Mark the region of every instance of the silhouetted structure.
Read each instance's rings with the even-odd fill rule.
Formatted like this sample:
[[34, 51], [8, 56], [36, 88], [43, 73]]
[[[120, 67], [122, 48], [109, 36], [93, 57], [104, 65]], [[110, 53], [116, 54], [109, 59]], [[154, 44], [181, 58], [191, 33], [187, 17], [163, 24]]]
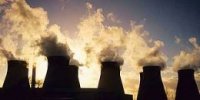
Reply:
[[8, 62], [8, 66], [7, 73], [3, 86], [3, 92], [1, 93], [2, 95], [0, 99], [3, 100], [28, 100], [30, 89], [28, 77], [28, 68], [26, 68], [27, 64], [25, 61], [15, 60], [9, 60]]
[[25, 61], [15, 60], [10, 60], [8, 61], [8, 65], [7, 74], [3, 85], [3, 89], [7, 90], [20, 89], [26, 89], [30, 88], [29, 84], [28, 75], [28, 69], [26, 68], [27, 64]]
[[80, 85], [78, 75], [78, 66], [74, 65], [69, 65], [67, 69], [68, 70], [67, 74], [68, 72], [68, 86], [70, 87], [66, 87], [69, 89], [76, 90], [76, 91], [80, 89]]
[[138, 91], [137, 100], [142, 100], [142, 92], [144, 87], [143, 86], [143, 72], [141, 72], [140, 75], [140, 80], [139, 87]]
[[160, 71], [160, 67], [158, 66], [146, 66], [144, 67], [143, 68], [143, 77], [142, 86], [142, 90], [140, 96], [141, 94], [141, 100], [167, 100], [167, 98], [164, 88], [161, 77]]
[[36, 82], [36, 67], [34, 66], [32, 70], [32, 77], [31, 84], [31, 88], [35, 88]]
[[49, 56], [48, 58], [47, 56], [48, 62], [48, 68], [45, 80], [43, 86], [46, 92], [45, 95], [46, 95], [45, 99], [54, 98], [63, 98], [67, 96], [69, 98], [67, 99], [72, 99], [76, 98], [76, 95], [69, 92], [78, 92], [79, 88], [80, 90], [80, 85], [78, 79], [78, 67], [74, 66], [69, 66], [69, 57], [65, 56]]
[[125, 96], [124, 91], [120, 75], [120, 64], [118, 62], [108, 61], [104, 61], [106, 62], [102, 62], [101, 73], [100, 79], [98, 87], [98, 97], [99, 95], [98, 99], [101, 100], [132, 100], [132, 96], [128, 95], [126, 95]]
[[[80, 88], [80, 84], [78, 78], [78, 67], [74, 65], [69, 65], [69, 58], [65, 56], [52, 56], [48, 57], [48, 68], [43, 88], [30, 88], [28, 81], [28, 71], [26, 67], [26, 63], [23, 61], [9, 61], [8, 64], [8, 74], [5, 81], [4, 86], [4, 88], [11, 90], [7, 92], [5, 89], [0, 89], [0, 99], [3, 100], [132, 100], [132, 95], [130, 95], [124, 94], [124, 90], [122, 84], [120, 76], [120, 67], [119, 63], [115, 62], [102, 62], [102, 67], [100, 81], [98, 88], [93, 88], [89, 89], [85, 88]], [[35, 87], [35, 77], [36, 73], [35, 72], [36, 70], [37, 69], [33, 68], [32, 82], [32, 87]], [[12, 87], [16, 88], [18, 89], [12, 89], [14, 88]]]
[[66, 88], [64, 89], [75, 89], [80, 88], [80, 85], [78, 79], [78, 67], [70, 66], [69, 65], [69, 57], [63, 56], [49, 56], [48, 58], [47, 56], [48, 62], [48, 68], [46, 76], [43, 87], [47, 89]]
[[178, 73], [178, 83], [176, 93], [176, 100], [200, 100], [200, 97], [197, 85], [194, 78], [194, 70], [192, 69], [182, 69], [184, 70], [179, 70]]
[[123, 87], [120, 75], [120, 66], [118, 62], [102, 62], [101, 73], [100, 79], [98, 87], [99, 91], [110, 92], [120, 93], [124, 93]]

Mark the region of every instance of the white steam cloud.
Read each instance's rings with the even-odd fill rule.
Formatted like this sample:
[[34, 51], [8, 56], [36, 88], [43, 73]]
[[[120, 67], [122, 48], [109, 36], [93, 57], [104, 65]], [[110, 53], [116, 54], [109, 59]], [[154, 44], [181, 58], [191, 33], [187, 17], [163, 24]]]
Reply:
[[146, 66], [158, 66], [162, 69], [164, 69], [166, 65], [166, 57], [160, 52], [160, 48], [164, 46], [164, 43], [160, 41], [155, 41], [154, 43], [154, 47], [150, 48], [149, 52], [141, 59], [138, 61], [138, 65], [141, 66], [145, 67]]
[[194, 37], [191, 38], [190, 37], [188, 41], [192, 44], [193, 48], [192, 50], [187, 52], [188, 51], [181, 51], [179, 55], [174, 56], [174, 64], [173, 62], [174, 70], [178, 71], [176, 70], [186, 69], [190, 69], [199, 70], [200, 66], [200, 47], [197, 42], [197, 39]]

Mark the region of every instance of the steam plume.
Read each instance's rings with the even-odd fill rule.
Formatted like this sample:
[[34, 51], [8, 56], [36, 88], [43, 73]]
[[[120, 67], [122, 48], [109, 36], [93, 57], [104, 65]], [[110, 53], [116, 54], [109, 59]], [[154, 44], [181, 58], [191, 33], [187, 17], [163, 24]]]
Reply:
[[40, 46], [40, 52], [42, 55], [49, 56], [66, 56], [71, 57], [72, 53], [71, 55], [69, 47], [65, 44], [63, 43], [59, 43], [57, 39], [57, 36], [52, 34], [53, 35], [50, 35], [46, 37], [42, 37], [41, 40], [38, 45]]
[[192, 50], [188, 52], [186, 51], [182, 51], [177, 55], [173, 57], [174, 61], [173, 65], [175, 71], [176, 69], [176, 71], [182, 69], [191, 69], [198, 70], [200, 67], [200, 47], [197, 42], [197, 39], [193, 37], [188, 40], [191, 44], [192, 44], [193, 48]]
[[69, 65], [82, 66], [84, 65], [82, 64], [77, 60], [73, 58], [71, 58], [69, 62]]
[[2, 55], [3, 56], [9, 60], [13, 59], [17, 59], [16, 58], [11, 51], [6, 50], [3, 46], [2, 43], [2, 39], [0, 39], [0, 51]]
[[108, 46], [108, 47], [103, 49], [100, 53], [100, 57], [99, 58], [100, 62], [109, 61], [115, 61], [119, 63], [121, 65], [122, 65], [124, 61], [120, 54], [121, 52], [121, 54], [125, 51], [123, 50], [119, 50], [123, 48], [111, 47], [113, 46]]
[[165, 57], [161, 54], [160, 49], [160, 48], [164, 46], [164, 43], [160, 41], [155, 41], [154, 43], [154, 47], [150, 48], [150, 50], [143, 58], [138, 61], [138, 65], [141, 66], [160, 66], [162, 70], [163, 69], [164, 69], [166, 65]]
[[0, 50], [4, 57], [5, 57], [9, 60], [11, 60], [12, 58], [12, 60], [15, 59], [16, 59], [12, 53], [3, 49]]

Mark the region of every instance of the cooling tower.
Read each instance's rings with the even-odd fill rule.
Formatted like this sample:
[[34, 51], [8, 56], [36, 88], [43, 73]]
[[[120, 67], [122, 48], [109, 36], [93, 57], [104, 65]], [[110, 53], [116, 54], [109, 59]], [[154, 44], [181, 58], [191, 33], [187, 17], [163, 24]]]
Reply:
[[141, 100], [167, 100], [167, 98], [164, 88], [161, 77], [160, 71], [160, 67], [158, 66], [147, 66], [143, 67], [143, 75], [142, 90], [140, 96], [141, 94]]
[[10, 60], [8, 61], [8, 65], [7, 74], [3, 85], [3, 89], [8, 90], [14, 90], [12, 89], [16, 90], [14, 89], [21, 90], [28, 89], [30, 88], [29, 84], [28, 75], [28, 69], [26, 68], [27, 64], [25, 61], [15, 60]]
[[100, 91], [109, 92], [121, 93], [124, 94], [124, 91], [120, 75], [120, 64], [117, 62], [112, 62], [106, 61], [108, 62], [102, 62], [101, 74], [99, 83], [98, 88]]
[[69, 78], [68, 76], [68, 82], [67, 86], [70, 86], [66, 88], [79, 89], [80, 89], [80, 85], [78, 75], [78, 66], [74, 65], [69, 65], [67, 71], [68, 69], [68, 74]]
[[140, 80], [138, 92], [137, 100], [142, 100], [142, 96], [143, 84], [143, 72], [141, 72], [140, 75]]
[[194, 70], [190, 69], [182, 69], [184, 70], [179, 70], [178, 73], [178, 83], [176, 93], [176, 100], [200, 100], [197, 84], [196, 84], [194, 76]]
[[49, 56], [48, 58], [47, 56], [48, 62], [48, 68], [45, 80], [43, 86], [46, 89], [62, 89], [64, 88], [68, 90], [71, 90], [80, 88], [80, 85], [78, 79], [78, 67], [70, 66], [69, 65], [69, 57], [63, 56]]

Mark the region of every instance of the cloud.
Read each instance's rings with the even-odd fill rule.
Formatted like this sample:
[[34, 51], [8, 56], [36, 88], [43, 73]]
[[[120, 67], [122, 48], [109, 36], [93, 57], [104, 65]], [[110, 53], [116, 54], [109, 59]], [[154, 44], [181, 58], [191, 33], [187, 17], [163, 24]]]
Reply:
[[93, 5], [91, 3], [87, 2], [86, 5], [87, 9], [92, 9], [93, 7]]
[[12, 2], [16, 0], [0, 0], [0, 5], [7, 4]]
[[41, 35], [46, 33], [48, 23], [49, 23], [47, 16], [47, 13], [41, 8], [32, 8], [24, 1], [26, 0], [16, 0], [12, 2], [9, 8], [5, 9], [4, 15], [2, 17], [1, 23], [0, 25], [1, 33], [0, 37], [2, 38], [2, 49], [3, 49], [12, 53], [16, 58], [21, 59], [29, 58], [31, 57], [27, 55], [33, 55], [31, 54], [35, 52], [31, 46], [35, 40], [39, 39]]
[[191, 37], [191, 39], [190, 37], [188, 41], [192, 44], [193, 47], [197, 49], [200, 48], [198, 44], [197, 43], [197, 39], [195, 37]]
[[142, 58], [138, 61], [138, 65], [143, 67], [144, 66], [158, 66], [162, 69], [164, 69], [166, 66], [166, 59], [164, 55], [162, 53], [161, 55], [160, 48], [164, 46], [164, 43], [161, 41], [154, 41], [154, 47], [150, 48], [149, 52]]
[[42, 55], [49, 56], [66, 56], [70, 58], [72, 55], [70, 50], [68, 46], [66, 45], [68, 44], [60, 43], [58, 42], [57, 37], [56, 35], [52, 34], [46, 37], [42, 37], [38, 44], [39, 47], [40, 45], [40, 52]]
[[115, 15], [112, 13], [108, 13], [106, 17], [107, 17], [107, 19], [113, 22], [117, 23], [121, 23], [121, 21], [117, 19]]
[[175, 37], [175, 42], [176, 44], [180, 44], [181, 40], [179, 37], [175, 36], [174, 39]]
[[200, 48], [198, 44], [197, 43], [197, 39], [194, 37], [193, 37], [188, 40], [192, 45], [193, 46], [192, 50], [188, 52], [189, 51], [179, 51], [181, 52], [177, 55], [173, 57], [174, 61], [173, 66], [174, 66], [174, 70], [187, 69], [191, 69], [198, 70], [200, 67]]
[[109, 46], [108, 47], [103, 49], [104, 50], [101, 50], [99, 57], [100, 62], [109, 61], [115, 61], [119, 63], [121, 65], [122, 65], [124, 61], [122, 57], [120, 57], [120, 54], [124, 54], [123, 53], [125, 50], [126, 49], [114, 47], [111, 45]]

